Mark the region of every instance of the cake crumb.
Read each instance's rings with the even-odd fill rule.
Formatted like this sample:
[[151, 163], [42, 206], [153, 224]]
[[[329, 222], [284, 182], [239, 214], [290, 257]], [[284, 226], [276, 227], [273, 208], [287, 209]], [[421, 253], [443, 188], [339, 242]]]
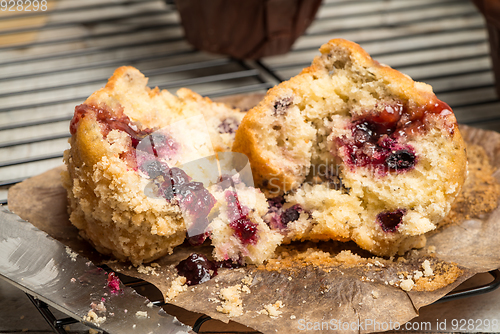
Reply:
[[102, 301], [98, 304], [97, 304], [93, 302], [91, 303], [91, 307], [93, 311], [97, 311], [102, 313], [106, 312], [106, 308]]
[[414, 273], [414, 279], [416, 280], [422, 277], [423, 276], [423, 272], [419, 270], [416, 270]]
[[240, 281], [244, 284], [248, 286], [250, 286], [253, 281], [253, 278], [249, 275], [246, 276]]
[[264, 305], [264, 310], [261, 311], [261, 314], [266, 314], [271, 318], [276, 319], [274, 318], [278, 318], [278, 316], [282, 314], [282, 310], [281, 312], [279, 309], [284, 307], [283, 302], [279, 300], [273, 304]]
[[292, 320], [296, 319], [296, 316], [295, 315], [291, 315], [290, 318]]
[[428, 247], [428, 251], [430, 254], [434, 254], [436, 251], [436, 247], [434, 246], [430, 246]]
[[252, 293], [251, 292], [250, 288], [246, 285], [243, 285], [241, 289], [241, 291], [246, 293], [248, 294]]
[[376, 299], [379, 297], [379, 292], [374, 290], [371, 292], [373, 298]]
[[78, 257], [78, 254], [77, 253], [72, 251], [70, 247], [66, 246], [65, 249], [67, 254], [70, 256], [71, 260], [71, 261], [75, 262], [77, 257]]
[[154, 267], [152, 266], [148, 266], [140, 265], [136, 268], [138, 272], [147, 275], [152, 275], [159, 276], [160, 274], [156, 272]]
[[407, 291], [407, 292], [412, 290], [412, 289], [415, 284], [413, 280], [411, 279], [405, 279], [401, 281], [400, 286], [402, 290]]
[[433, 276], [433, 269], [431, 268], [429, 260], [425, 260], [422, 264], [422, 269], [423, 267], [424, 271], [423, 273], [425, 277]]
[[90, 322], [99, 327], [100, 327], [100, 325], [106, 321], [106, 317], [99, 317], [93, 310], [89, 310], [88, 314], [85, 316], [83, 318], [84, 321]]
[[186, 281], [186, 277], [182, 276], [178, 276], [172, 283], [172, 284], [166, 295], [167, 301], [171, 300], [178, 296], [181, 292], [183, 292], [187, 290], [187, 285], [185, 285]]
[[239, 316], [243, 314], [243, 310], [242, 301], [240, 297], [241, 291], [241, 285], [235, 285], [230, 287], [221, 289], [219, 296], [222, 302], [222, 306], [217, 306], [216, 310], [221, 313], [227, 314], [230, 318], [231, 317]]
[[149, 302], [146, 306], [149, 308], [153, 308], [154, 306], [153, 302]]
[[147, 311], [137, 311], [135, 315], [138, 318], [143, 319], [148, 318], [148, 314]]

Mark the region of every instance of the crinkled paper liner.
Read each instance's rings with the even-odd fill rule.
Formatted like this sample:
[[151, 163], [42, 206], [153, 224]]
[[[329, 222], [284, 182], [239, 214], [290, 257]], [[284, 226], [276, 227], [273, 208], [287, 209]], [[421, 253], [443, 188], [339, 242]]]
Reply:
[[[292, 333], [297, 331], [305, 318], [309, 323], [335, 321], [339, 324], [362, 322], [371, 319], [381, 323], [402, 324], [418, 316], [418, 309], [439, 299], [476, 273], [489, 271], [500, 267], [500, 209], [496, 208], [488, 213], [475, 212], [473, 217], [466, 219], [478, 204], [477, 199], [494, 194], [493, 207], [498, 203], [498, 183], [480, 180], [481, 186], [471, 189], [474, 179], [464, 186], [467, 197], [455, 205], [448, 225], [428, 237], [427, 245], [423, 250], [413, 251], [398, 259], [374, 258], [351, 243], [325, 242], [318, 244], [299, 244], [280, 249], [289, 253], [281, 260], [273, 260], [268, 265], [259, 267], [249, 266], [238, 269], [220, 269], [217, 277], [205, 283], [188, 288], [169, 303], [193, 312], [203, 313], [225, 322], [232, 320], [265, 333]], [[139, 270], [127, 264], [109, 260], [99, 254], [87, 243], [78, 236], [78, 231], [68, 221], [66, 193], [60, 182], [60, 173], [64, 167], [60, 167], [24, 181], [9, 190], [9, 209], [80, 254], [98, 263], [106, 263], [114, 270], [129, 276], [143, 279], [155, 285], [164, 295], [168, 294], [172, 282], [177, 276], [174, 266], [194, 250], [183, 246], [176, 248], [173, 254], [156, 261], [159, 266], [144, 266]], [[477, 144], [484, 149], [493, 167], [500, 166], [500, 133], [462, 126], [461, 131], [470, 149]], [[220, 294], [221, 288], [239, 285], [243, 291], [239, 292], [243, 307], [243, 315], [230, 317], [216, 310], [221, 305]], [[423, 271], [423, 260], [428, 260], [435, 271], [432, 276], [415, 279], [415, 271]], [[417, 283], [409, 293], [397, 285], [412, 274], [412, 280]], [[275, 304], [279, 301], [284, 307], [276, 307], [278, 317], [271, 317], [264, 309], [264, 305]], [[343, 327], [338, 332], [359, 332], [357, 326]], [[210, 247], [201, 247], [196, 252], [211, 253]], [[370, 332], [378, 329], [365, 326], [361, 332]], [[500, 180], [500, 175], [497, 169], [492, 175], [496, 180]], [[322, 251], [313, 253], [307, 250], [309, 246]], [[481, 172], [468, 174], [473, 178]]]

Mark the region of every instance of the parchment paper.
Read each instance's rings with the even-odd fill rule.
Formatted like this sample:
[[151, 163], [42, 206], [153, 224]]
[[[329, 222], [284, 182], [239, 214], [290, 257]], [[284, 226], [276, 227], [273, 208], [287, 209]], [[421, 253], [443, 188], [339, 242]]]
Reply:
[[[493, 209], [498, 203], [498, 191], [491, 192], [492, 187], [498, 190], [498, 185], [487, 178], [481, 179], [481, 170], [470, 174], [471, 179], [479, 177], [478, 181], [469, 180], [464, 189], [474, 188], [454, 208], [447, 226], [429, 236], [426, 248], [412, 252], [398, 259], [387, 259], [375, 258], [352, 243], [325, 242], [318, 244], [297, 244], [279, 249], [284, 258], [271, 261], [265, 266], [250, 266], [238, 269], [220, 269], [217, 277], [205, 283], [191, 287], [169, 302], [190, 311], [204, 313], [225, 322], [232, 320], [265, 333], [292, 333], [308, 324], [343, 324], [357, 322], [366, 325], [361, 329], [355, 325], [338, 332], [363, 332], [380, 331], [387, 328], [366, 327], [367, 321], [382, 323], [402, 324], [418, 315], [418, 309], [437, 300], [476, 273], [500, 268], [500, 208], [487, 213], [472, 210], [479, 204], [478, 197], [496, 194]], [[177, 273], [173, 267], [194, 250], [182, 246], [177, 248], [173, 254], [156, 261], [158, 266], [137, 269], [125, 263], [118, 263], [97, 253], [85, 241], [78, 237], [78, 231], [70, 224], [66, 210], [66, 193], [61, 184], [59, 175], [64, 166], [24, 181], [9, 190], [9, 209], [82, 255], [98, 263], [106, 263], [114, 270], [130, 276], [144, 279], [157, 286], [166, 296]], [[500, 166], [500, 134], [463, 126], [461, 131], [469, 147], [474, 144], [483, 147], [493, 166]], [[243, 315], [231, 318], [215, 309], [222, 304], [219, 297], [222, 288], [236, 285], [247, 286], [251, 293], [240, 292], [244, 311]], [[399, 282], [418, 271], [423, 271], [422, 262], [427, 259], [434, 270], [432, 277], [423, 277], [414, 281], [418, 284], [409, 292], [404, 291], [398, 286]], [[284, 305], [275, 319], [264, 312], [264, 306], [279, 301]], [[207, 254], [211, 252], [209, 246], [195, 250]], [[493, 176], [500, 181], [500, 172], [494, 171]], [[246, 285], [241, 281], [246, 277], [251, 279]], [[314, 247], [317, 252], [311, 255], [309, 247]], [[484, 173], [492, 174], [485, 168]]]

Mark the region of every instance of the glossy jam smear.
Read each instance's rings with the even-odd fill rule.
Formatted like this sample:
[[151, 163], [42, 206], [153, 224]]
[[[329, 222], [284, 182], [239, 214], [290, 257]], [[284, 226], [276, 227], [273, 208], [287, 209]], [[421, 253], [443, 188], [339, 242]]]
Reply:
[[163, 169], [163, 167], [158, 167], [158, 164], [154, 164], [150, 162], [145, 168], [147, 171], [147, 166], [154, 166], [148, 174], [155, 175], [159, 172], [164, 181], [159, 184], [159, 194], [168, 201], [172, 201], [175, 197], [184, 213], [188, 215], [191, 224], [188, 232], [191, 237], [190, 242], [195, 245], [202, 244], [208, 235], [205, 230], [209, 223], [207, 217], [216, 202], [212, 194], [205, 188], [201, 182], [191, 181], [191, 178], [181, 169], [176, 167]]
[[[207, 216], [216, 202], [214, 198], [201, 182], [193, 182], [189, 176], [181, 169], [176, 167], [171, 168], [160, 158], [167, 158], [176, 153], [180, 146], [166, 131], [155, 131], [149, 128], [143, 129], [132, 121], [120, 108], [112, 111], [105, 108], [83, 104], [76, 107], [74, 116], [70, 124], [70, 133], [75, 134], [79, 121], [90, 113], [94, 114], [96, 119], [101, 125], [101, 133], [106, 138], [110, 131], [117, 130], [127, 133], [131, 139], [131, 144], [128, 150], [120, 156], [132, 169], [139, 170], [151, 179], [159, 179], [163, 180], [159, 185], [159, 195], [170, 201], [175, 198], [180, 206], [184, 213], [188, 214], [193, 227], [206, 237], [204, 230], [208, 224]], [[198, 242], [202, 242], [203, 238], [197, 238]]]
[[217, 275], [217, 264], [214, 262], [209, 260], [205, 255], [193, 253], [186, 259], [180, 262], [176, 267], [179, 275], [186, 277], [186, 284], [189, 286], [195, 285], [206, 282]]
[[103, 125], [102, 130], [103, 136], [106, 137], [111, 130], [118, 130], [126, 132], [132, 139], [133, 144], [137, 145], [140, 140], [153, 132], [151, 129], [141, 129], [133, 122], [132, 122], [128, 116], [124, 114], [122, 109], [117, 109], [112, 112], [106, 108], [93, 106], [93, 105], [82, 104], [76, 107], [74, 115], [70, 123], [70, 132], [72, 135], [76, 133], [76, 129], [79, 121], [89, 113], [93, 113], [95, 116], [97, 121]]

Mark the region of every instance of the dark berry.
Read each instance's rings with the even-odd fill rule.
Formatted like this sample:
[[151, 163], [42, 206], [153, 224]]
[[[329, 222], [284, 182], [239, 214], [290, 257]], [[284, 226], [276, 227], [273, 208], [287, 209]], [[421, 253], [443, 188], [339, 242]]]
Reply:
[[168, 165], [157, 160], [148, 160], [140, 166], [141, 171], [148, 175], [149, 178], [155, 178], [163, 174], [168, 173]]
[[393, 170], [400, 170], [409, 169], [414, 167], [415, 161], [415, 156], [410, 150], [403, 149], [390, 154], [386, 159], [386, 163], [389, 168]]
[[218, 132], [221, 133], [227, 133], [231, 134], [235, 133], [239, 125], [239, 121], [236, 119], [231, 117], [225, 119], [222, 122], [218, 127]]
[[236, 235], [243, 244], [255, 244], [257, 241], [257, 237], [258, 225], [250, 220], [247, 216], [245, 216], [235, 220], [230, 223], [230, 227], [234, 230]]
[[189, 286], [195, 285], [206, 282], [217, 275], [217, 265], [212, 261], [208, 260], [206, 256], [202, 254], [193, 253], [186, 259], [180, 262], [176, 267], [179, 275], [186, 277], [186, 284]]
[[276, 197], [275, 197], [267, 199], [269, 206], [277, 208], [281, 208], [285, 202], [285, 200], [283, 196], [278, 196]]
[[287, 209], [282, 213], [281, 218], [281, 222], [286, 225], [290, 222], [292, 222], [298, 220], [300, 216], [300, 214], [303, 210], [301, 206], [298, 204], [295, 205]]
[[293, 100], [293, 98], [291, 97], [286, 97], [288, 98], [284, 98], [275, 102], [274, 106], [273, 115], [276, 116], [280, 116], [286, 114], [288, 107], [292, 104]]
[[386, 232], [395, 232], [400, 224], [402, 223], [402, 219], [406, 212], [406, 210], [402, 209], [397, 209], [397, 210], [390, 212], [383, 212], [378, 214], [377, 217], [377, 221], [380, 225], [383, 231]]

